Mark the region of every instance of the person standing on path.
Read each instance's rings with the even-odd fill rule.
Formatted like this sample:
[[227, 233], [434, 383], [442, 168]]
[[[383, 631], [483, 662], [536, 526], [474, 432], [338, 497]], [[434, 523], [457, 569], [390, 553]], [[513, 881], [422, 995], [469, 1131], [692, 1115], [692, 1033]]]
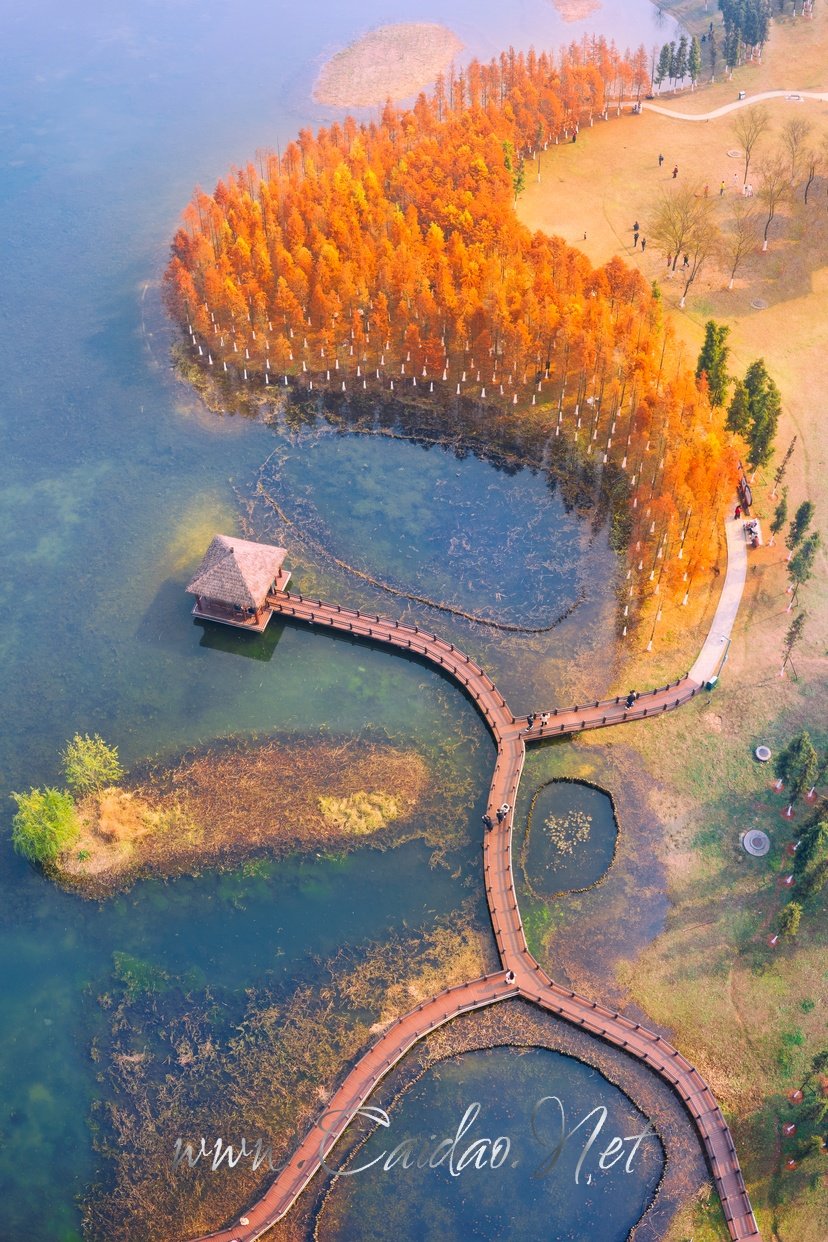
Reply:
[[676, 179], [678, 175], [678, 165], [676, 164], [673, 169], [672, 174], [673, 179]]
[[720, 190], [719, 192], [720, 196], [724, 196], [725, 192], [725, 182], [723, 179], [720, 186]]
[[641, 242], [641, 248], [642, 252], [645, 250], [646, 246], [646, 238], [642, 237]]
[[634, 241], [634, 248], [637, 246], [639, 238], [639, 232], [636, 230], [633, 235]]
[[658, 164], [659, 168], [663, 165], [664, 161], [664, 157], [663, 154], [659, 153], [658, 160]]

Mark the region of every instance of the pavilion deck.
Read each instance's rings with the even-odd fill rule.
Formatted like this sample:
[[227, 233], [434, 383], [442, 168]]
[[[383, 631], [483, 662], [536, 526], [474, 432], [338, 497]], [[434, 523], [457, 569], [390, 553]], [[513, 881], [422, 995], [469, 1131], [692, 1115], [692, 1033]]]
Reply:
[[[212, 621], [261, 634], [266, 628], [273, 614], [272, 609], [267, 600], [254, 615], [242, 610], [237, 610], [231, 605], [198, 595], [191, 614], [198, 619]], [[275, 581], [275, 592], [285, 592], [290, 579], [290, 572], [282, 569]]]

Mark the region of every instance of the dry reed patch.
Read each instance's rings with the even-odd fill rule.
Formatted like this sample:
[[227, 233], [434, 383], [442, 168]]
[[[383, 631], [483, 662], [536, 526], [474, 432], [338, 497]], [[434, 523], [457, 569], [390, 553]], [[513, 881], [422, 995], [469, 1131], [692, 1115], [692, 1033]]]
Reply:
[[389, 97], [396, 101], [407, 98], [431, 84], [463, 48], [462, 42], [450, 29], [434, 23], [402, 23], [381, 27], [366, 34], [335, 55], [323, 66], [313, 89], [313, 97], [318, 102], [339, 107], [366, 107], [384, 103]]
[[60, 863], [59, 876], [65, 883], [100, 897], [147, 873], [170, 875], [231, 862], [263, 850], [280, 853], [297, 848], [343, 848], [353, 840], [376, 834], [415, 810], [429, 787], [428, 765], [418, 753], [354, 739], [337, 744], [272, 741], [213, 749], [185, 757], [175, 767], [160, 769], [128, 789], [107, 789], [84, 800], [79, 808], [83, 826], [81, 838]]
[[601, 0], [551, 0], [553, 5], [564, 21], [573, 22], [584, 20], [591, 14], [599, 10], [603, 7]]

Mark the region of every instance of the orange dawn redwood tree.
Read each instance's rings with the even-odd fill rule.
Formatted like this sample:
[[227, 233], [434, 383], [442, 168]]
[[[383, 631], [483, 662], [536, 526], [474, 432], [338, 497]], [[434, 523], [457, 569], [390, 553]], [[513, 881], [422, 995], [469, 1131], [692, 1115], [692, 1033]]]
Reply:
[[647, 88], [645, 52], [622, 55], [602, 38], [586, 38], [557, 55], [507, 52], [487, 64], [473, 61], [402, 111], [387, 103], [377, 121], [358, 124], [351, 117], [314, 133], [304, 128], [281, 156], [268, 152], [220, 182], [212, 195], [196, 190], [173, 241], [165, 282], [168, 305], [204, 359], [237, 379], [343, 390], [394, 385], [397, 397], [437, 391], [451, 418], [451, 398], [470, 397], [504, 411], [531, 404], [598, 466], [612, 467], [626, 483], [628, 564], [623, 617], [633, 614], [652, 596], [685, 600], [694, 577], [715, 563], [720, 535], [718, 516], [735, 474], [736, 449], [723, 421], [678, 355], [658, 297], [641, 275], [616, 257], [599, 269], [559, 238], [527, 230], [513, 209], [527, 162], [609, 108], [609, 97]]

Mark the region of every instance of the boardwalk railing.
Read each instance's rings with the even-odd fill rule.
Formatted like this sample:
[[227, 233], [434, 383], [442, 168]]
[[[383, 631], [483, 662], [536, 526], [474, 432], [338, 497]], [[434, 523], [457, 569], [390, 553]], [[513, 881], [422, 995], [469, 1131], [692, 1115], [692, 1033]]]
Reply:
[[498, 824], [487, 832], [483, 841], [485, 891], [503, 971], [449, 988], [397, 1019], [351, 1069], [296, 1151], [261, 1198], [233, 1225], [200, 1238], [198, 1242], [252, 1242], [287, 1212], [377, 1084], [419, 1039], [459, 1014], [519, 995], [636, 1057], [660, 1075], [679, 1094], [697, 1129], [719, 1194], [732, 1242], [761, 1242], [730, 1132], [711, 1090], [696, 1069], [662, 1037], [627, 1018], [554, 983], [529, 953], [515, 890], [511, 851], [513, 812], [528, 744], [558, 734], [613, 725], [663, 714], [691, 700], [702, 687], [688, 676], [643, 695], [628, 709], [625, 695], [551, 712], [547, 726], [523, 728], [488, 675], [456, 646], [417, 626], [282, 592], [266, 601], [273, 612], [303, 622], [334, 629], [421, 656], [443, 670], [465, 689], [480, 709], [498, 745], [488, 808], [505, 808]]

